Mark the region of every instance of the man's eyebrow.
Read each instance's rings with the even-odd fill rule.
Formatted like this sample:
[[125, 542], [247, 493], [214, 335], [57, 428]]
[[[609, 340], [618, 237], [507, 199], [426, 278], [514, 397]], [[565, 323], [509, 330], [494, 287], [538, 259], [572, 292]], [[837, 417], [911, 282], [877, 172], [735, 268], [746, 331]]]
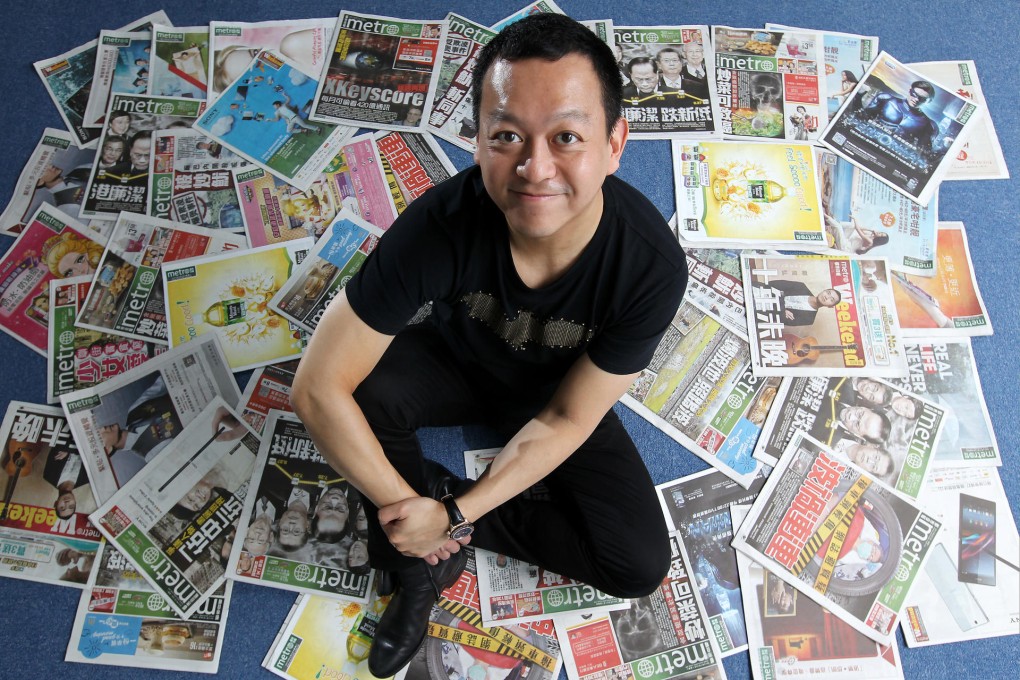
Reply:
[[[592, 119], [592, 115], [583, 109], [579, 108], [570, 108], [553, 114], [549, 119], [550, 122], [567, 121], [573, 121], [581, 123], [589, 123]], [[486, 115], [486, 119], [491, 123], [502, 123], [521, 124], [521, 120], [511, 112], [501, 109], [497, 109]]]

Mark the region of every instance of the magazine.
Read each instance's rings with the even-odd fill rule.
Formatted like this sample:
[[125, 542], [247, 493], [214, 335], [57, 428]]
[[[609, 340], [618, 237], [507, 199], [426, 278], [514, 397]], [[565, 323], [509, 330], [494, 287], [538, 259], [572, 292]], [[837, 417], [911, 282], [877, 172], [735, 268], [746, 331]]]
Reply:
[[756, 375], [863, 375], [889, 377], [905, 376], [907, 371], [887, 261], [881, 258], [870, 259], [842, 256], [785, 255], [761, 256], [744, 254], [741, 261], [745, 292], [749, 290], [753, 294], [745, 299], [753, 369]]
[[233, 540], [259, 449], [259, 438], [217, 397], [142, 471], [123, 486], [90, 517], [95, 525], [179, 616], [188, 619], [198, 610], [201, 604], [223, 584], [228, 546]]
[[718, 244], [745, 245], [749, 247], [778, 247], [795, 245], [798, 249], [819, 250], [825, 246], [823, 215], [821, 211], [813, 150], [808, 144], [754, 144], [730, 141], [717, 142], [707, 141], [690, 142], [673, 140], [672, 147], [677, 213], [677, 232], [681, 241], [697, 245]]
[[458, 171], [431, 134], [406, 132], [382, 131], [375, 134], [375, 141], [387, 179], [391, 186], [391, 190], [398, 215], [411, 202], [432, 187], [455, 175]]
[[889, 645], [901, 609], [942, 526], [938, 520], [920, 510], [915, 503], [890, 490], [852, 464], [845, 463], [810, 436], [797, 431], [736, 534], [731, 545], [871, 639]]
[[89, 521], [89, 513], [96, 509], [96, 503], [81, 455], [72, 438], [67, 419], [59, 408], [11, 400], [7, 407], [0, 431], [4, 449], [0, 453], [0, 472], [5, 488], [0, 510], [0, 575], [45, 583], [84, 588], [102, 538]]
[[824, 132], [821, 141], [836, 153], [872, 174], [898, 192], [923, 205], [927, 205], [941, 179], [984, 113], [984, 106], [902, 64], [883, 51], [878, 56], [857, 86], [847, 97], [839, 111]]
[[149, 57], [151, 63], [146, 93], [155, 96], [189, 97], [202, 100], [207, 98], [207, 78], [210, 49], [210, 34], [208, 25], [188, 27], [175, 27], [156, 24], [152, 28], [152, 39]]
[[240, 526], [226, 567], [231, 579], [300, 592], [368, 603], [373, 576], [368, 561], [368, 528], [361, 496], [318, 452], [306, 427], [291, 413], [271, 409], [266, 422], [248, 494], [239, 522]]
[[258, 433], [262, 434], [270, 409], [285, 411], [292, 411], [290, 400], [291, 389], [299, 360], [293, 360], [256, 369], [250, 378], [242, 395], [238, 410], [242, 418]]
[[93, 80], [84, 115], [85, 127], [103, 128], [111, 95], [115, 93], [126, 94], [145, 94], [148, 88], [149, 62], [152, 35], [150, 30], [137, 32], [101, 30], [98, 42]]
[[449, 24], [445, 21], [416, 21], [345, 11], [340, 14], [330, 46], [330, 57], [314, 95], [311, 116], [313, 120], [381, 129], [426, 129], [425, 113], [432, 110], [442, 64], [442, 48], [446, 40]]
[[61, 401], [77, 446], [82, 455], [96, 499], [101, 503], [107, 500], [172, 441], [214, 397], [221, 397], [233, 408], [241, 396], [216, 337], [199, 338], [187, 346], [165, 352], [132, 370], [116, 376], [99, 385], [62, 395]]
[[614, 26], [614, 52], [624, 80], [622, 113], [628, 124], [631, 136], [636, 139], [663, 139], [668, 138], [718, 136], [720, 113], [717, 101], [711, 93], [715, 86], [713, 52], [707, 25], [672, 26]]
[[[689, 274], [686, 298], [703, 309], [707, 310], [729, 330], [742, 337], [747, 337], [747, 328], [740, 260], [741, 251], [715, 248], [689, 248], [684, 248]], [[672, 221], [675, 226], [675, 214]]]
[[96, 558], [97, 565], [79, 602], [64, 661], [128, 667], [214, 673], [218, 671], [233, 582], [226, 581], [198, 609], [188, 620], [180, 619], [116, 548], [104, 541]]
[[537, 0], [492, 25], [490, 28], [494, 33], [497, 33], [507, 26], [527, 16], [538, 13], [551, 13], [566, 14], [551, 0]]

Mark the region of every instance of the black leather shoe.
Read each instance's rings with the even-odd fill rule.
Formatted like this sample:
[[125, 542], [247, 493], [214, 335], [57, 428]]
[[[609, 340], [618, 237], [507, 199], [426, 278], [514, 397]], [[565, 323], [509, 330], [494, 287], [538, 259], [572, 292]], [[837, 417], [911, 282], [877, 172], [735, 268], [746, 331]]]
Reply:
[[393, 571], [377, 570], [376, 579], [376, 592], [380, 597], [390, 595], [395, 591], [397, 574]]
[[454, 492], [456, 485], [462, 481], [446, 468], [440, 464], [429, 460], [423, 461], [424, 469], [424, 476], [426, 484], [428, 496], [435, 500], [439, 500], [444, 496]]

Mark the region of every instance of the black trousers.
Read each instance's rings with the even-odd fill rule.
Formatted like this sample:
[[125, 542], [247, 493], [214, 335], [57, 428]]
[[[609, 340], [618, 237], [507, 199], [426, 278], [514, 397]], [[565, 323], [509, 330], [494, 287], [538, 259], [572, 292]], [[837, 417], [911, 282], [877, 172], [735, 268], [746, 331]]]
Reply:
[[[667, 530], [651, 479], [639, 453], [614, 412], [610, 411], [585, 443], [544, 480], [551, 500], [531, 500], [517, 496], [477, 520], [471, 544], [514, 557], [588, 584], [617, 597], [640, 597], [653, 591], [664, 579], [670, 560]], [[509, 439], [546, 404], [504, 399], [492, 385], [486, 385], [459, 361], [433, 329], [412, 327], [398, 334], [374, 370], [354, 394], [391, 464], [418, 493], [426, 495], [423, 455], [415, 432], [419, 427], [486, 423]], [[416, 559], [399, 554], [387, 539], [378, 522], [376, 508], [365, 499], [371, 564], [378, 569], [396, 570], [413, 565]]]

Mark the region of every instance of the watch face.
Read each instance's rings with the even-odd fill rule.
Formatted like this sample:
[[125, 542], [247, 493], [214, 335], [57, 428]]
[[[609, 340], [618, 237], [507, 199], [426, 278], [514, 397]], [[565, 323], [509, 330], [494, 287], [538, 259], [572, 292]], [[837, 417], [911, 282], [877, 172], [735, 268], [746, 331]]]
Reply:
[[449, 535], [451, 539], [458, 540], [469, 536], [473, 531], [474, 527], [470, 523], [466, 523], [450, 530]]

